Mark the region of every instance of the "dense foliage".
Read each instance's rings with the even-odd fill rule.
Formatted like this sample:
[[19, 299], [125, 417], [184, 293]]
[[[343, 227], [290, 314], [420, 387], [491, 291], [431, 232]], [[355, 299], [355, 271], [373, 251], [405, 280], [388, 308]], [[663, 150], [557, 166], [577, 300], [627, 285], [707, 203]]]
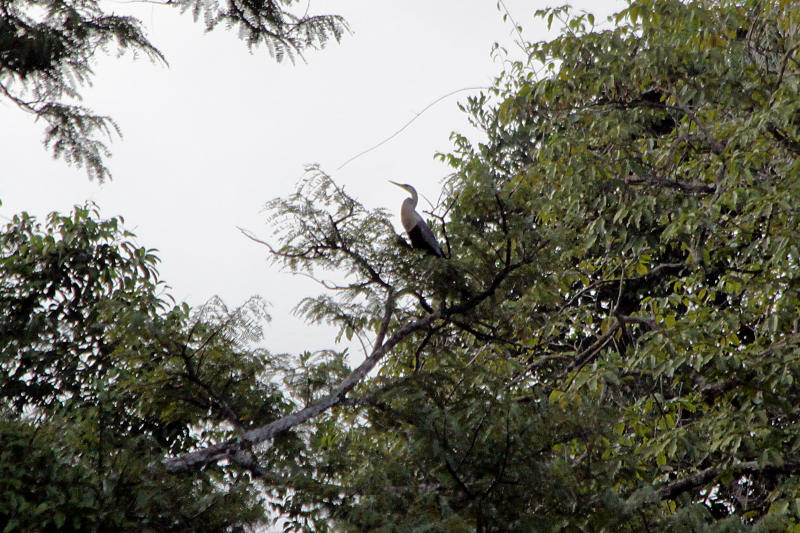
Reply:
[[[454, 169], [436, 216], [449, 260], [418, 256], [396, 242], [384, 211], [367, 211], [322, 173], [314, 172], [295, 197], [271, 204], [282, 238], [275, 257], [294, 269], [324, 277], [327, 268], [347, 268], [350, 282], [300, 307], [312, 318], [340, 324], [343, 334], [361, 336], [370, 358], [383, 358], [379, 373], [352, 390], [339, 391], [336, 412], [358, 423], [316, 427], [311, 450], [325, 466], [302, 472], [304, 512], [321, 529], [331, 520], [343, 530], [507, 531], [556, 530], [660, 531], [797, 530], [800, 517], [800, 429], [798, 419], [800, 364], [800, 61], [800, 13], [794, 2], [641, 0], [613, 17], [607, 29], [596, 27], [592, 16], [558, 8], [539, 13], [548, 23], [565, 25], [556, 40], [529, 44], [530, 63], [514, 64], [498, 81], [496, 90], [465, 105], [488, 139], [475, 147], [457, 135], [455, 153], [442, 156]], [[391, 318], [384, 340], [381, 324], [389, 311]]]
[[24, 214], [16, 217], [0, 235], [0, 495], [0, 522], [6, 531], [220, 531], [264, 520], [263, 500], [255, 490], [249, 476], [232, 475], [215, 468], [184, 477], [166, 475], [159, 466], [160, 457], [239, 431], [253, 420], [274, 417], [291, 407], [266, 376], [275, 374], [264, 367], [265, 354], [250, 347], [266, 315], [258, 298], [231, 312], [216, 301], [194, 312], [165, 300], [155, 272], [156, 259], [152, 252], [136, 245], [117, 219], [102, 220], [91, 206], [76, 209], [71, 216], [51, 215], [44, 225]]
[[215, 530], [255, 524], [269, 505], [284, 517], [286, 529], [360, 531], [800, 531], [800, 207], [800, 11], [793, 2], [777, 0], [700, 1], [636, 0], [600, 28], [591, 16], [559, 8], [538, 13], [549, 24], [564, 24], [559, 38], [528, 45], [529, 61], [510, 65], [491, 92], [464, 105], [487, 139], [476, 146], [456, 134], [454, 153], [440, 156], [453, 167], [433, 221], [447, 259], [416, 253], [392, 230], [387, 211], [367, 209], [320, 169], [312, 168], [295, 195], [268, 204], [277, 238], [268, 251], [284, 268], [323, 280], [325, 294], [302, 301], [297, 310], [313, 321], [332, 322], [364, 348], [364, 360], [351, 370], [340, 352], [305, 353], [295, 358], [270, 354], [251, 344], [262, 310], [257, 299], [230, 313], [218, 301], [198, 312], [163, 301], [151, 253], [133, 245], [116, 220], [103, 221], [86, 208], [69, 217], [53, 215], [43, 227], [24, 215], [14, 220], [0, 238], [0, 437], [0, 492], [13, 503], [2, 517], [15, 528], [49, 528]]
[[[147, 39], [139, 20], [133, 17], [118, 15], [96, 0], [0, 0], [0, 94], [47, 123], [45, 143], [57, 157], [85, 168], [90, 177], [102, 180], [111, 176], [103, 160], [109, 155], [103, 139], [120, 130], [113, 120], [78, 104], [81, 88], [91, 83], [93, 58], [113, 45], [121, 52], [129, 51], [163, 61], [162, 53]], [[307, 48], [320, 48], [331, 38], [338, 41], [347, 27], [343, 18], [333, 15], [295, 14], [291, 8], [294, 0], [230, 0], [221, 5], [215, 0], [165, 0], [160, 4], [191, 12], [196, 20], [202, 19], [209, 31], [220, 25], [236, 28], [249, 47], [265, 46], [278, 61], [286, 57], [293, 60]]]

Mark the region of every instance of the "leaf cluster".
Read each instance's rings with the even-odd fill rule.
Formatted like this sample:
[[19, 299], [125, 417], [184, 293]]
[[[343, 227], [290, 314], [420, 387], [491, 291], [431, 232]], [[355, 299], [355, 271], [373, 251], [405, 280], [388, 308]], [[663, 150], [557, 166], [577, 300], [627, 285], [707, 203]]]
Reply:
[[[98, 0], [1, 0], [0, 5], [0, 94], [47, 124], [44, 142], [53, 155], [84, 169], [90, 178], [102, 181], [111, 177], [105, 161], [110, 154], [105, 140], [121, 134], [119, 128], [110, 117], [98, 114], [80, 104], [82, 88], [92, 82], [94, 57], [114, 47], [120, 55], [129, 51], [165, 63], [164, 55], [146, 38], [140, 19], [111, 13]], [[264, 45], [275, 59], [302, 57], [302, 51], [309, 48], [318, 49], [331, 39], [340, 40], [347, 27], [346, 21], [335, 15], [295, 14], [289, 9], [294, 2], [269, 0], [225, 2], [225, 7], [215, 0], [166, 0], [162, 5], [176, 7], [183, 12], [191, 9], [196, 20], [202, 15], [208, 31], [221, 24], [227, 27], [237, 27], [241, 37], [251, 49], [259, 45]]]
[[279, 61], [287, 58], [294, 62], [305, 49], [322, 49], [331, 38], [338, 42], [348, 29], [346, 21], [339, 15], [309, 15], [307, 8], [302, 15], [291, 11], [291, 7], [299, 2], [292, 0], [238, 0], [222, 2], [218, 0], [177, 0], [169, 3], [176, 5], [183, 11], [191, 10], [195, 20], [202, 18], [208, 32], [221, 24], [227, 28], [236, 27], [240, 36], [251, 50], [259, 46], [265, 46], [272, 57]]

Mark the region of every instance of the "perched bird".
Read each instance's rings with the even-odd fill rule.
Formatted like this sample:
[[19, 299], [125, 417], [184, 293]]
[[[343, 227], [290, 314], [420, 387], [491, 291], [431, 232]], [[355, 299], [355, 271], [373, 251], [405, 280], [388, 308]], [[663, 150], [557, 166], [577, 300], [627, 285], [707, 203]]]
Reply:
[[436, 237], [420, 215], [415, 210], [418, 203], [418, 194], [412, 185], [402, 184], [389, 180], [393, 184], [404, 189], [410, 193], [411, 197], [404, 200], [401, 207], [401, 222], [409, 237], [413, 248], [424, 250], [428, 253], [440, 257], [444, 257], [442, 250], [437, 241]]

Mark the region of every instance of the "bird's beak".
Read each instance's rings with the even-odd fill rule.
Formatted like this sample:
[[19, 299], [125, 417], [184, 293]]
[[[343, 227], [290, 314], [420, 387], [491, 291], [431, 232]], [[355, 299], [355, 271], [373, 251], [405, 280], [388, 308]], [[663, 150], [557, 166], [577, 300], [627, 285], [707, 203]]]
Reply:
[[390, 180], [387, 180], [391, 183], [407, 191], [408, 191], [408, 189], [406, 185]]

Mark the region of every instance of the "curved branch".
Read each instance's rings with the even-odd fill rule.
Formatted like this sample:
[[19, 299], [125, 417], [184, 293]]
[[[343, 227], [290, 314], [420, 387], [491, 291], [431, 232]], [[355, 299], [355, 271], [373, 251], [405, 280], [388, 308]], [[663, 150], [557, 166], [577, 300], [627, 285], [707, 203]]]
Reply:
[[177, 473], [189, 471], [223, 459], [237, 458], [244, 450], [271, 439], [280, 433], [309, 420], [343, 401], [349, 391], [353, 389], [390, 350], [405, 337], [441, 316], [441, 312], [429, 315], [420, 320], [407, 324], [384, 342], [389, 323], [394, 310], [395, 294], [390, 292], [386, 304], [383, 318], [373, 351], [368, 358], [338, 385], [331, 394], [299, 411], [292, 413], [261, 427], [248, 431], [237, 437], [176, 457], [164, 459], [163, 464], [168, 472]]
[[[658, 498], [662, 500], [669, 499], [674, 499], [681, 494], [701, 487], [712, 481], [725, 470], [718, 467], [709, 467], [687, 477], [662, 486], [656, 490]], [[774, 464], [767, 464], [762, 466], [756, 461], [747, 461], [733, 466], [731, 470], [734, 475], [785, 474], [793, 474], [800, 470], [800, 463], [793, 462], [789, 462], [779, 466]]]
[[529, 262], [524, 261], [507, 266], [500, 271], [484, 291], [455, 306], [441, 309], [424, 317], [404, 325], [386, 340], [386, 336], [395, 307], [396, 294], [393, 290], [389, 291], [380, 328], [371, 354], [337, 386], [331, 394], [300, 410], [282, 417], [268, 424], [248, 431], [237, 437], [175, 457], [165, 458], [162, 462], [163, 467], [170, 473], [181, 473], [201, 468], [209, 464], [225, 459], [234, 461], [253, 446], [270, 440], [277, 435], [313, 418], [344, 401], [348, 393], [375, 367], [377, 363], [401, 341], [413, 333], [426, 327], [435, 321], [468, 311], [474, 308], [492, 295], [511, 272]]

